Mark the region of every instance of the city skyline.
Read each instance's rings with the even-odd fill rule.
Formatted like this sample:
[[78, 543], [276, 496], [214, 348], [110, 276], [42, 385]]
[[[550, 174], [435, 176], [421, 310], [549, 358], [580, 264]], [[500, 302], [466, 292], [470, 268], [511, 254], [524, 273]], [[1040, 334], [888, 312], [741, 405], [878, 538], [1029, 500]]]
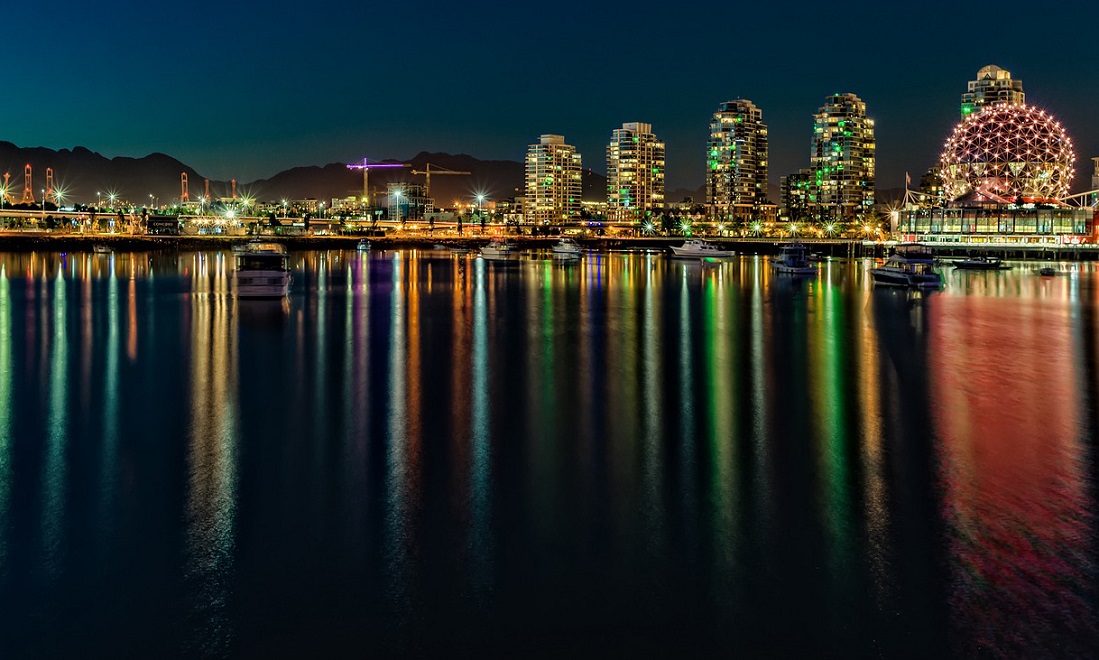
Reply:
[[[258, 10], [199, 1], [192, 17], [171, 18], [159, 7], [137, 12], [131, 2], [108, 0], [93, 7], [65, 3], [45, 21], [30, 6], [16, 5], [8, 14], [10, 52], [25, 53], [8, 82], [17, 93], [0, 110], [1, 138], [25, 147], [71, 148], [79, 145], [111, 157], [167, 153], [213, 178], [250, 181], [293, 167], [375, 159], [405, 159], [420, 151], [467, 153], [479, 158], [522, 161], [525, 147], [540, 134], [566, 134], [580, 153], [602, 153], [609, 132], [626, 121], [648, 122], [667, 145], [667, 190], [697, 189], [705, 183], [706, 122], [715, 105], [732, 98], [749, 98], [764, 112], [770, 132], [769, 183], [805, 167], [814, 111], [829, 94], [856, 93], [877, 122], [879, 188], [902, 187], [906, 171], [916, 178], [935, 163], [957, 119], [957, 99], [979, 68], [996, 63], [1026, 83], [1027, 102], [1057, 116], [1067, 128], [1083, 164], [1099, 153], [1099, 126], [1093, 118], [1099, 95], [1084, 42], [1064, 39], [1056, 61], [1022, 56], [1009, 39], [957, 55], [960, 30], [989, 18], [977, 8], [951, 7], [948, 22], [935, 10], [901, 19], [902, 10], [867, 4], [844, 19], [843, 32], [866, 37], [859, 47], [820, 66], [818, 19], [763, 7], [738, 8], [738, 18], [765, 28], [742, 36], [736, 51], [728, 49], [721, 21], [703, 20], [713, 9], [699, 3], [679, 4], [674, 14], [626, 13], [609, 6], [561, 7], [553, 17], [569, 27], [555, 56], [530, 48], [523, 27], [536, 20], [533, 10], [490, 11], [486, 5], [425, 4], [425, 17], [413, 21], [390, 6], [364, 8], [337, 2], [305, 15], [289, 4]], [[649, 43], [644, 85], [617, 85], [603, 73], [618, 51], [606, 32], [612, 23]], [[1089, 173], [1078, 167], [1073, 190], [1088, 186]], [[216, 17], [225, 30], [202, 27], [202, 16]], [[735, 54], [755, 49], [763, 54], [741, 63]], [[919, 45], [918, 61], [909, 49], [892, 46], [907, 41]], [[1000, 9], [1008, 14], [1025, 6], [1010, 2]], [[1081, 2], [1084, 18], [1099, 11]], [[602, 158], [585, 165], [602, 172]]]

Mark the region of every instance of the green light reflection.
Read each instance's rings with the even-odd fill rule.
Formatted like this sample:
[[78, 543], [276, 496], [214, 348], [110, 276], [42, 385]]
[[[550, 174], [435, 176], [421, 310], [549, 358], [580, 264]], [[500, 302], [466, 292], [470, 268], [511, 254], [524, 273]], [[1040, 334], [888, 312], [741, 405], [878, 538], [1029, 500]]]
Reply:
[[45, 490], [43, 516], [44, 548], [48, 570], [55, 574], [59, 571], [63, 552], [65, 489], [68, 471], [65, 456], [68, 438], [68, 396], [67, 381], [68, 367], [66, 282], [60, 264], [54, 280], [52, 319], [53, 335], [51, 345], [51, 356], [48, 419], [48, 443], [43, 484]]

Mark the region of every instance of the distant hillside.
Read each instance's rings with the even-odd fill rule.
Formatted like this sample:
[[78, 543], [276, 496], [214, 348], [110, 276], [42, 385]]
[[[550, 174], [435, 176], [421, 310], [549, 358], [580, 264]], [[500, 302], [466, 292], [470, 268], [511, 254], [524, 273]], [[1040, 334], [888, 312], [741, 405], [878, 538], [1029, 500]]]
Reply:
[[[15, 203], [22, 198], [24, 165], [32, 165], [32, 189], [37, 202], [46, 186], [46, 167], [53, 168], [56, 184], [71, 202], [95, 203], [98, 191], [104, 197], [113, 191], [134, 203], [145, 203], [152, 194], [161, 205], [173, 202], [180, 197], [180, 173], [187, 172], [191, 197], [196, 198], [204, 193], [204, 177], [193, 168], [164, 154], [153, 154], [140, 158], [118, 157], [110, 159], [82, 147], [72, 149], [22, 148], [8, 142], [0, 142], [0, 172], [10, 172], [9, 186]], [[389, 182], [424, 182], [424, 175], [412, 175], [412, 170], [423, 171], [430, 162], [432, 167], [455, 171], [469, 171], [469, 175], [432, 174], [432, 195], [440, 206], [449, 206], [456, 200], [472, 200], [479, 191], [492, 200], [519, 196], [524, 186], [524, 164], [516, 161], [478, 159], [470, 155], [421, 152], [407, 161], [386, 160], [390, 163], [406, 162], [412, 167], [371, 171], [369, 182], [372, 189], [383, 194]], [[238, 192], [265, 201], [312, 198], [323, 200], [358, 195], [362, 193], [362, 174], [338, 162], [322, 166], [295, 167], [268, 178], [250, 182], [238, 182]], [[584, 200], [600, 200], [605, 197], [606, 177], [586, 169], [583, 174]], [[215, 198], [229, 196], [231, 188], [230, 182], [210, 180], [211, 196]]]
[[[9, 181], [10, 195], [17, 204], [22, 198], [24, 186], [24, 166], [30, 164], [32, 168], [32, 191], [36, 201], [40, 201], [42, 191], [46, 186], [46, 169], [52, 167], [56, 187], [65, 193], [67, 201], [95, 203], [98, 191], [105, 199], [109, 192], [116, 192], [136, 203], [141, 203], [153, 195], [162, 203], [179, 198], [181, 173], [187, 172], [192, 195], [202, 193], [203, 179], [194, 169], [167, 155], [156, 153], [140, 158], [122, 157], [108, 158], [82, 147], [57, 151], [45, 148], [21, 148], [9, 142], [0, 141], [0, 173], [10, 173]], [[224, 186], [224, 182], [211, 182], [212, 194], [217, 195]]]

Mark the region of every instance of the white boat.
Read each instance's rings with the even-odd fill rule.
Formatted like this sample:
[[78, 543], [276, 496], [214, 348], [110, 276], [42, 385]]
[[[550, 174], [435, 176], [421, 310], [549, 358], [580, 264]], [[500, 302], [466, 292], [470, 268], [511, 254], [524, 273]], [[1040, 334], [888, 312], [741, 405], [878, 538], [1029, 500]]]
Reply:
[[735, 256], [735, 251], [731, 250], [726, 250], [713, 243], [700, 240], [688, 240], [680, 247], [669, 246], [675, 257], [688, 258], [722, 258]]
[[582, 251], [581, 247], [572, 238], [564, 237], [552, 246], [552, 251], [555, 257], [561, 255], [579, 257]]
[[288, 295], [291, 278], [288, 262], [288, 253], [282, 244], [270, 243], [249, 243], [236, 257], [236, 266], [233, 276], [234, 289], [238, 298], [280, 298]]
[[930, 249], [925, 246], [912, 244], [898, 246], [896, 252], [888, 258], [884, 265], [869, 270], [875, 284], [916, 288], [939, 288], [942, 284], [942, 276], [934, 270], [934, 260]]
[[93, 253], [98, 254], [109, 254], [113, 253], [113, 249], [109, 246], [102, 244], [95, 244], [93, 247]]
[[775, 272], [780, 274], [803, 275], [816, 273], [816, 267], [809, 262], [808, 248], [804, 245], [796, 243], [781, 246], [780, 253], [771, 263]]
[[371, 247], [371, 244], [369, 240], [365, 238], [358, 240], [356, 250], [361, 252], [366, 251], [370, 251]]
[[494, 262], [518, 262], [519, 256], [515, 246], [505, 241], [494, 241], [483, 247], [480, 252], [481, 257], [487, 261]]

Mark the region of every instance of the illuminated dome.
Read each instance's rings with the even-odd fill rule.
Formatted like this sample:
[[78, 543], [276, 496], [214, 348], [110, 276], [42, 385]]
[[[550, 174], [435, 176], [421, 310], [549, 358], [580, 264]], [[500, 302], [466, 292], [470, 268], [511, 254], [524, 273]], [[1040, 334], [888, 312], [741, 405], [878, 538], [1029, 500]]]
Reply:
[[956, 199], [972, 191], [986, 195], [1014, 199], [1019, 197], [1060, 199], [1068, 194], [1073, 174], [1074, 155], [1071, 141], [1058, 121], [1046, 112], [1024, 105], [986, 105], [980, 112], [967, 116], [956, 128], [946, 143], [940, 162], [945, 191], [949, 199]]

